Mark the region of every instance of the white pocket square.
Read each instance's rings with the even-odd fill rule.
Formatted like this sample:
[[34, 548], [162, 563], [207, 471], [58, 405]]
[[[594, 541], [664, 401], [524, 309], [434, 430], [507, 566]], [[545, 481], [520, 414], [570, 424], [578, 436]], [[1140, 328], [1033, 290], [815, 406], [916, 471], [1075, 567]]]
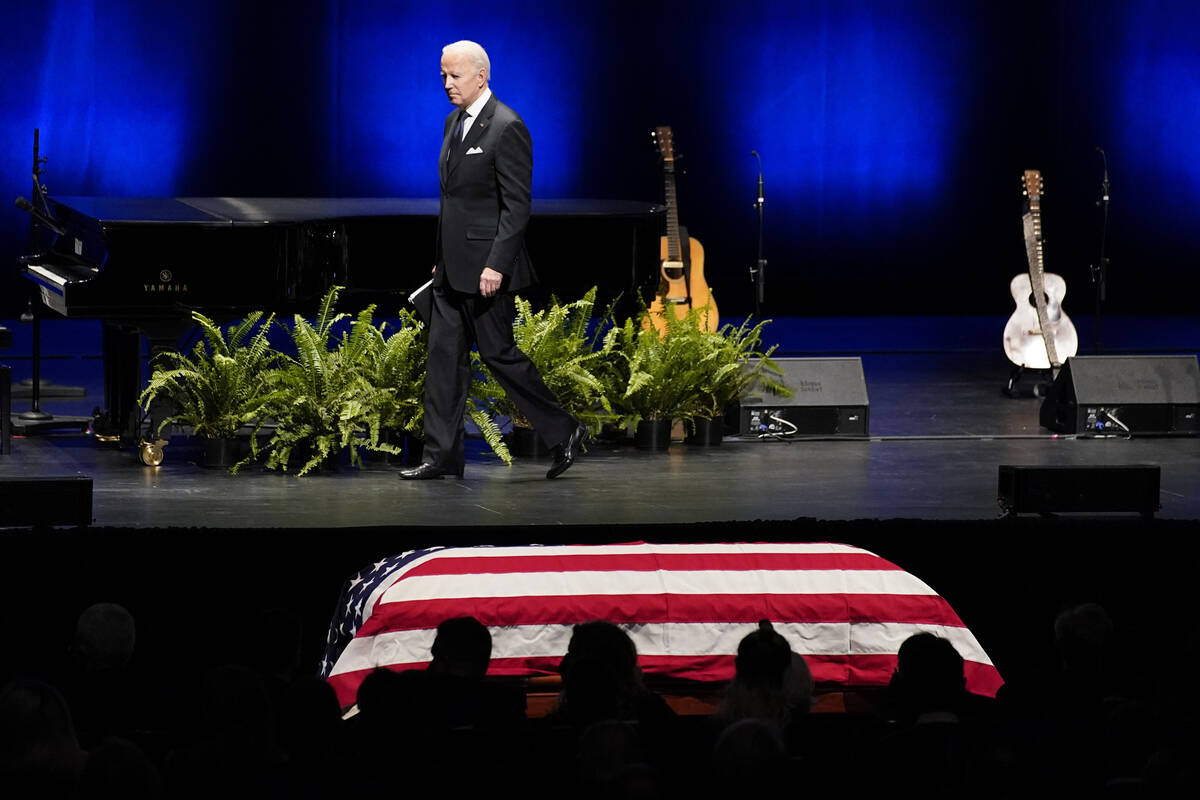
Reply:
[[478, 154], [484, 153], [480, 147], [471, 147], [466, 152], [467, 155]]

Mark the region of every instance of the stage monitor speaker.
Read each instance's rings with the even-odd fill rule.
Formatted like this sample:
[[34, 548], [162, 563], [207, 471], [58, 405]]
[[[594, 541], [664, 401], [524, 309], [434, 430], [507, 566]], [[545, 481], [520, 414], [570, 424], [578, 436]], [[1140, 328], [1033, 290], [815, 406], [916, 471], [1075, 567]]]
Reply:
[[869, 404], [861, 357], [843, 358], [772, 358], [783, 374], [780, 380], [792, 393], [791, 398], [773, 394], [759, 383], [749, 387], [740, 400], [737, 431], [742, 436], [764, 438], [784, 438], [794, 435], [832, 435], [865, 436], [869, 431]]
[[1134, 356], [1078, 356], [1069, 358], [1050, 388], [1041, 407], [1040, 418], [1042, 426], [1057, 432], [1093, 435], [1123, 434], [1192, 435], [1200, 432], [1200, 367], [1195, 356]]
[[1151, 515], [1160, 508], [1159, 492], [1161, 469], [1158, 465], [1090, 466], [1023, 466], [999, 465], [998, 502], [1005, 513], [1099, 512], [1134, 512]]
[[93, 483], [91, 477], [79, 476], [65, 477], [0, 477], [0, 527], [11, 526], [88, 526], [92, 520]]

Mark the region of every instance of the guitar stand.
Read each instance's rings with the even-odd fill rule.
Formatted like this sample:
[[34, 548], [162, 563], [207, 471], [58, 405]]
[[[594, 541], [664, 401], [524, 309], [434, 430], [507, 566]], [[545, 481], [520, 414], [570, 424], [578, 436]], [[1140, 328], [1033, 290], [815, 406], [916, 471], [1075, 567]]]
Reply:
[[[1015, 365], [1011, 371], [1007, 384], [1001, 391], [1010, 398], [1019, 398], [1028, 397], [1045, 398], [1054, 379], [1053, 369], [1032, 369], [1022, 365]], [[1036, 373], [1037, 381], [1026, 389], [1022, 387], [1021, 380], [1027, 372]]]

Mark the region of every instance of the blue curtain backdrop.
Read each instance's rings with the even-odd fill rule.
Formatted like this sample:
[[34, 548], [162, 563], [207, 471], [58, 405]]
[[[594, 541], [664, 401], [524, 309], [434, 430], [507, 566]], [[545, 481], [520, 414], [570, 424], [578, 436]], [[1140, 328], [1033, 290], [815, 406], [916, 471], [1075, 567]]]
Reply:
[[[1190, 0], [1019, 0], [1003, 3], [942, 0], [747, 0], [730, 3], [613, 0], [585, 5], [517, 0], [460, 13], [436, 4], [379, 0], [176, 0], [48, 0], [42, 3], [6, 3], [0, 16], [0, 177], [10, 198], [28, 194], [33, 128], [40, 127], [51, 192], [59, 195], [434, 196], [441, 120], [450, 109], [438, 84], [439, 47], [461, 37], [483, 42], [493, 60], [493, 90], [523, 115], [535, 137], [535, 195], [661, 200], [661, 173], [648, 133], [657, 125], [672, 125], [680, 155], [680, 218], [707, 247], [707, 277], [727, 313], [752, 309], [748, 272], [755, 250], [755, 149], [764, 167], [770, 314], [915, 313], [1007, 313], [1007, 280], [1024, 268], [1019, 219], [1021, 170], [1044, 172], [1047, 267], [1067, 277], [1075, 314], [1091, 309], [1089, 269], [1099, 253], [1100, 146], [1107, 154], [1112, 182], [1110, 310], [1143, 313], [1193, 311], [1200, 281], [1200, 6]], [[14, 262], [24, 247], [28, 219], [8, 205], [0, 218], [0, 314], [9, 315], [24, 301]]]

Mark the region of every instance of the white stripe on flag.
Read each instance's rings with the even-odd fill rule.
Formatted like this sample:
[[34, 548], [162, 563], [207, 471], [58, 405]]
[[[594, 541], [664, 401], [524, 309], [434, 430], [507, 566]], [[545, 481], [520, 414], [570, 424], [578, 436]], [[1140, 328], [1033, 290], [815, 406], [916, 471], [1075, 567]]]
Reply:
[[659, 570], [486, 573], [410, 576], [393, 584], [382, 596], [382, 603], [481, 597], [497, 598], [530, 596], [633, 595], [682, 594], [687, 595], [755, 594], [771, 595], [800, 594], [869, 594], [936, 595], [931, 588], [910, 574], [899, 570]]
[[[414, 559], [393, 572], [370, 592], [360, 610], [360, 622], [368, 618], [382, 595], [411, 570], [430, 561], [442, 558], [468, 557], [473, 558], [506, 558], [516, 556], [533, 556], [566, 557], [582, 555], [698, 554], [859, 554], [878, 557], [866, 550], [845, 544], [825, 542], [809, 543], [725, 543], [657, 544], [638, 542], [620, 545], [571, 545], [545, 546], [535, 545], [459, 548], [438, 548]], [[913, 594], [934, 593], [930, 591]]]

